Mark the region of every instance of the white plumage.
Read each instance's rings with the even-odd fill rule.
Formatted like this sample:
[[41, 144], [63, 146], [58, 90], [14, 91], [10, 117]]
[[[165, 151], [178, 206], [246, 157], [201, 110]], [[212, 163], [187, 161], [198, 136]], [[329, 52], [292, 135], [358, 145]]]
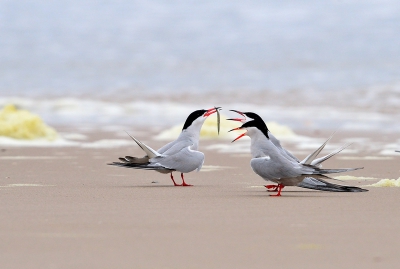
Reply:
[[367, 191], [360, 188], [348, 186], [343, 186], [330, 183], [323, 179], [330, 179], [323, 174], [339, 173], [356, 170], [362, 168], [323, 169], [319, 167], [321, 163], [338, 153], [348, 146], [348, 144], [323, 157], [315, 159], [332, 136], [320, 147], [315, 151], [306, 157], [303, 161], [299, 161], [295, 156], [281, 146], [279, 140], [274, 137], [269, 131], [263, 120], [257, 114], [250, 112], [242, 113], [244, 112], [234, 111], [244, 115], [249, 116], [252, 120], [242, 119], [232, 119], [238, 121], [245, 122], [242, 126], [232, 130], [244, 129], [248, 132], [237, 137], [234, 141], [245, 135], [251, 138], [251, 149], [252, 158], [250, 164], [254, 172], [264, 179], [278, 184], [277, 186], [273, 185], [266, 185], [267, 188], [278, 192], [277, 196], [280, 196], [281, 189], [285, 186], [297, 186], [307, 188], [327, 191], [356, 192]]
[[[114, 162], [109, 165], [112, 165], [129, 168], [150, 170], [154, 170], [161, 173], [171, 173], [171, 178], [175, 186], [191, 186], [186, 184], [182, 173], [188, 173], [195, 170], [199, 171], [203, 165], [205, 157], [203, 153], [198, 150], [200, 132], [202, 125], [208, 116], [216, 112], [218, 113], [219, 108], [215, 107], [207, 110], [196, 110], [189, 115], [180, 134], [176, 140], [169, 143], [157, 150], [155, 150], [145, 144], [132, 136], [131, 137], [141, 148], [146, 154], [145, 156], [140, 158], [128, 156], [120, 158], [121, 162]], [[172, 174], [175, 171], [181, 172], [182, 184], [176, 184]]]

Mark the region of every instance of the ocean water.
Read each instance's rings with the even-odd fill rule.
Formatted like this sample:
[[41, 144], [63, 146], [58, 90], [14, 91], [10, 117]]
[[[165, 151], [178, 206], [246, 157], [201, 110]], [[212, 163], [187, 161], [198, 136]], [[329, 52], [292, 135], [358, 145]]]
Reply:
[[258, 112], [263, 117], [287, 124], [294, 128], [335, 128], [340, 127], [360, 130], [371, 129], [399, 131], [400, 105], [400, 2], [396, 0], [304, 1], [229, 1], [225, 0], [183, 1], [164, 0], [150, 1], [121, 0], [117, 1], [71, 0], [48, 1], [0, 0], [0, 106], [13, 103], [39, 114], [50, 124], [150, 124], [159, 126], [181, 122], [194, 109], [222, 105], [228, 108]]

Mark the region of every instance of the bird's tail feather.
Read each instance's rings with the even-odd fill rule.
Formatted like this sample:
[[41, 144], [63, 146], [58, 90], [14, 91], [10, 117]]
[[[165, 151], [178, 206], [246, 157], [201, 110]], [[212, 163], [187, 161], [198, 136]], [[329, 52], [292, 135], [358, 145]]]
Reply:
[[323, 150], [327, 143], [328, 143], [335, 133], [335, 131], [321, 146], [312, 153], [309, 155], [303, 160], [299, 163], [306, 164], [312, 164], [312, 162], [322, 150]]
[[159, 172], [163, 172], [167, 173], [172, 171], [176, 171], [173, 169], [167, 168], [159, 165], [155, 165], [147, 163], [147, 164], [140, 163], [122, 162], [113, 162], [108, 164], [108, 165], [112, 165], [121, 167], [137, 169], [150, 170], [155, 170]]
[[351, 143], [347, 144], [346, 144], [343, 146], [330, 153], [329, 154], [317, 159], [313, 160], [311, 163], [311, 165], [318, 166], [323, 162], [327, 160], [335, 155], [339, 153], [343, 150], [351, 145]]
[[129, 156], [124, 156], [126, 157], [121, 157], [118, 159], [124, 163], [141, 164], [148, 164], [149, 162], [149, 157], [147, 156], [145, 156], [141, 158]]
[[351, 186], [346, 186], [334, 184], [328, 182], [320, 178], [323, 177], [329, 179], [331, 178], [324, 176], [320, 176], [319, 178], [313, 177], [305, 177], [303, 181], [297, 185], [299, 187], [323, 191], [338, 192], [364, 192], [368, 191], [368, 190], [357, 187]]
[[365, 168], [364, 167], [356, 168], [348, 168], [330, 169], [322, 169], [315, 167], [313, 168], [315, 169], [313, 173], [314, 174], [326, 174], [339, 173], [353, 171], [361, 169]]
[[147, 155], [150, 158], [152, 158], [157, 157], [162, 155], [155, 150], [145, 144], [134, 137], [128, 133], [127, 133], [138, 145]]

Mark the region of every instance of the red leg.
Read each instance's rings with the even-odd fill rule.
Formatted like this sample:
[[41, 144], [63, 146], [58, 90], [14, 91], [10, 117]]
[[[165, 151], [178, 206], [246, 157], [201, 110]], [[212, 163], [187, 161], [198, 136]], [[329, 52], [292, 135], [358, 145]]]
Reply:
[[183, 182], [181, 186], [193, 186], [189, 184], [186, 184], [184, 178], [183, 173], [181, 173], [181, 177]]
[[174, 186], [181, 186], [183, 185], [176, 184], [175, 180], [174, 180], [172, 172], [171, 172], [170, 176], [174, 184]]
[[278, 193], [274, 195], [269, 195], [272, 196], [277, 196], [275, 197], [280, 196], [281, 196], [281, 191], [284, 187], [284, 185], [280, 184], [279, 183], [277, 187], [278, 189]]
[[[265, 185], [265, 186], [268, 190], [266, 191], [271, 192], [277, 192], [278, 190], [278, 185]], [[270, 190], [271, 189], [273, 190]]]

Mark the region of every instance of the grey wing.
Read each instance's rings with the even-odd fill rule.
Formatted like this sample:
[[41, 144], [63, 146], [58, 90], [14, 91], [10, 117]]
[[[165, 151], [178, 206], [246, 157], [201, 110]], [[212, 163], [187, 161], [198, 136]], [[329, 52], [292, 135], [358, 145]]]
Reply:
[[158, 150], [159, 153], [167, 155], [171, 155], [176, 153], [182, 149], [188, 146], [191, 146], [192, 149], [197, 149], [193, 143], [193, 141], [187, 138], [188, 137], [181, 134], [177, 139], [165, 145]]
[[280, 161], [270, 159], [270, 156], [259, 158], [253, 158], [251, 161], [251, 166], [254, 172], [262, 177], [267, 180], [275, 180], [284, 178], [288, 178], [297, 177], [301, 175], [301, 167], [298, 163], [294, 161], [290, 161], [283, 157], [278, 160]]
[[189, 140], [181, 137], [178, 137], [177, 139], [169, 143], [162, 147], [158, 150], [157, 151], [162, 154], [169, 155], [177, 153], [179, 151], [184, 148], [193, 144], [194, 143]]
[[289, 159], [289, 160], [293, 160], [297, 162], [299, 162], [299, 160], [291, 153], [282, 147], [279, 140], [275, 137], [274, 137], [272, 133], [269, 132], [270, 141], [272, 142], [282, 155]]
[[152, 164], [158, 164], [164, 167], [185, 173], [187, 173], [196, 170], [194, 169], [200, 170], [204, 162], [204, 155], [202, 152], [191, 150], [189, 145], [174, 154], [170, 155], [165, 155], [161, 157], [157, 157], [150, 160]]
[[168, 156], [176, 154], [185, 148], [192, 145], [193, 144], [189, 141], [181, 140], [176, 140], [172, 142], [161, 148], [163, 150], [162, 152], [158, 151], [161, 153]]
[[176, 144], [176, 141], [171, 141], [173, 142], [170, 142], [165, 145], [159, 149], [157, 150], [160, 154], [164, 154], [165, 150], [166, 151]]

